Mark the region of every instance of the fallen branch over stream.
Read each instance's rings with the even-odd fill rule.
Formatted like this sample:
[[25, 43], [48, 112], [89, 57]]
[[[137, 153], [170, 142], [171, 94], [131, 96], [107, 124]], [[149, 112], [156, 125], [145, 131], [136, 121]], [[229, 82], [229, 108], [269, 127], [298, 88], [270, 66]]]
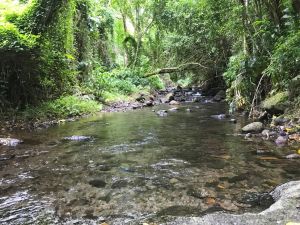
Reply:
[[177, 67], [162, 68], [157, 70], [157, 71], [152, 72], [145, 74], [144, 78], [146, 78], [155, 75], [169, 73], [181, 72], [187, 70], [193, 69], [195, 67], [199, 67], [207, 69], [209, 69], [209, 68], [199, 63], [185, 63], [187, 64], [183, 64]]

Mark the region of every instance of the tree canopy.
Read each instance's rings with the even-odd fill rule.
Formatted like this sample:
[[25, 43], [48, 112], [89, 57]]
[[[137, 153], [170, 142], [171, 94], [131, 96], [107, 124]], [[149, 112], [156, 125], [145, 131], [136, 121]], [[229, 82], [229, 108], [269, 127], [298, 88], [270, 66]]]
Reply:
[[222, 86], [227, 88], [227, 99], [243, 109], [248, 109], [266, 97], [280, 91], [289, 91], [293, 93], [297, 91], [297, 85], [291, 84], [291, 80], [299, 75], [300, 67], [300, 42], [299, 21], [300, 5], [299, 0], [213, 0], [79, 0], [28, 0], [18, 1], [6, 0], [0, 2], [0, 101], [2, 107], [10, 106], [23, 108], [27, 105], [35, 105], [45, 100], [54, 99], [66, 94], [93, 94], [99, 99], [105, 98], [105, 93], [120, 92], [126, 95], [146, 86], [156, 89], [164, 87], [161, 80], [167, 73], [173, 81], [185, 83], [187, 85], [203, 85], [207, 88], [214, 86]]

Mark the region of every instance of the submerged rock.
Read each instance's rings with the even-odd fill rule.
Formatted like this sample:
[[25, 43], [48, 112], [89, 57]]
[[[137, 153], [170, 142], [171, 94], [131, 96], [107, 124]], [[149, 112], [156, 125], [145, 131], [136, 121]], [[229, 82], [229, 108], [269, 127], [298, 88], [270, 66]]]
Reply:
[[73, 135], [75, 136], [65, 137], [64, 136], [64, 140], [77, 141], [86, 141], [91, 140], [91, 137], [89, 136], [79, 136]]
[[18, 139], [10, 138], [0, 138], [0, 145], [9, 146], [14, 146], [12, 147], [19, 145], [17, 144], [23, 143], [23, 141]]
[[168, 114], [167, 110], [160, 110], [156, 112], [157, 115], [161, 117], [164, 117], [168, 115]]
[[90, 180], [89, 183], [91, 186], [99, 188], [104, 188], [106, 186], [106, 182], [100, 179], [93, 179], [95, 180]]
[[263, 123], [259, 122], [254, 122], [252, 123], [251, 123], [247, 125], [242, 128], [242, 131], [246, 133], [257, 133], [262, 131], [264, 127]]

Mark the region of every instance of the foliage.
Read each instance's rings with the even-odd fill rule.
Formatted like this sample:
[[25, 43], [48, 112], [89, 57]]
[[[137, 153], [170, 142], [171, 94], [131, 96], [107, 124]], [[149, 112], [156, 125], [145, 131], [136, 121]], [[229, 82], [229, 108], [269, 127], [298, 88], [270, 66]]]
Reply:
[[94, 95], [101, 102], [106, 98], [115, 99], [125, 95], [130, 95], [142, 89], [160, 89], [165, 87], [159, 75], [144, 79], [144, 75], [159, 68], [170, 67], [191, 63], [202, 65], [198, 67], [171, 74], [171, 79], [183, 85], [208, 83], [207, 87], [218, 86], [227, 87], [227, 100], [235, 102], [238, 107], [246, 109], [251, 105], [276, 92], [290, 90], [292, 97], [296, 95], [298, 84], [290, 81], [299, 75], [300, 42], [299, 23], [300, 13], [299, 6], [295, 0], [258, 1], [184, 0], [177, 1], [171, 0], [67, 0], [41, 0], [19, 1], [2, 0], [0, 6], [0, 108], [11, 107], [21, 109], [28, 105], [37, 105], [43, 102], [57, 99], [61, 96], [79, 94], [75, 92]]
[[277, 89], [286, 89], [293, 78], [300, 74], [300, 31], [296, 32], [298, 33], [293, 33], [290, 35], [281, 39], [275, 48], [273, 55], [272, 53], [271, 61], [265, 72], [270, 76], [273, 84]]
[[84, 114], [94, 113], [100, 111], [101, 107], [96, 101], [83, 99], [73, 96], [65, 96], [53, 101], [46, 102], [37, 107], [29, 107], [24, 110], [23, 114], [26, 119], [34, 119], [38, 118], [41, 119], [62, 118], [78, 116]]
[[2, 22], [1, 24], [0, 22], [0, 53], [4, 53], [10, 51], [19, 52], [24, 51], [28, 51], [34, 49], [37, 45], [38, 36], [35, 35], [25, 34], [20, 33], [18, 29], [15, 25], [6, 22]]

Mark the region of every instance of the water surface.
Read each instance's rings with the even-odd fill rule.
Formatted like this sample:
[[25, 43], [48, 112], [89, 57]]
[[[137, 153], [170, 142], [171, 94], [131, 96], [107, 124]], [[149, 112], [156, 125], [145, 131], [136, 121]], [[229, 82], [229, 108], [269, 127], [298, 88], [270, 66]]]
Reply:
[[[167, 117], [159, 117], [149, 109], [123, 113], [108, 113], [40, 131], [11, 133], [12, 137], [24, 139], [24, 144], [14, 147], [0, 147], [0, 224], [98, 224], [105, 221], [110, 224], [140, 224], [144, 222], [162, 222], [173, 216], [195, 216], [220, 210], [236, 213], [263, 210], [268, 204], [265, 200], [257, 201], [258, 194], [270, 191], [277, 185], [290, 180], [299, 179], [300, 161], [283, 159], [285, 155], [295, 150], [294, 146], [283, 148], [276, 147], [272, 142], [246, 140], [238, 135], [244, 120], [240, 117], [236, 124], [211, 118], [210, 115], [226, 112], [224, 104], [199, 104], [181, 105], [179, 111], [170, 113]], [[84, 135], [93, 137], [90, 141], [80, 142], [64, 141], [63, 136]], [[185, 112], [187, 107], [191, 108], [193, 112]], [[159, 106], [159, 108], [168, 108], [168, 106]]]

